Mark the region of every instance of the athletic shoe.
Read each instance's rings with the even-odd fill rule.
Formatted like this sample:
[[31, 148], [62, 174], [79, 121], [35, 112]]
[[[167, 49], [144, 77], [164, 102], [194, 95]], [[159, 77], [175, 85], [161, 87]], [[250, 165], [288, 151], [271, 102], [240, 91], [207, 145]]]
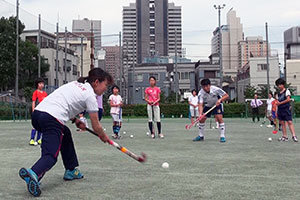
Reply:
[[163, 139], [164, 137], [165, 136], [161, 133], [157, 135], [159, 136], [159, 138]]
[[155, 139], [155, 134], [151, 134], [151, 138], [154, 139]]
[[19, 171], [19, 176], [26, 182], [28, 191], [31, 194], [36, 197], [40, 196], [41, 192], [40, 187], [39, 189], [40, 184], [38, 180], [38, 178], [36, 174], [30, 169], [21, 168]]
[[197, 137], [193, 139], [194, 142], [199, 141], [203, 141], [204, 140], [204, 136], [202, 137], [198, 135]]
[[278, 141], [288, 141], [288, 138], [283, 136], [279, 138]]
[[112, 134], [112, 138], [115, 139], [119, 138], [118, 137], [118, 135], [114, 134]]
[[297, 136], [293, 136], [292, 139], [294, 142], [298, 142]]
[[267, 125], [267, 128], [272, 128], [274, 126], [271, 125]]
[[226, 142], [226, 138], [224, 137], [220, 137], [220, 141], [221, 143], [225, 143]]
[[29, 143], [29, 145], [35, 145], [35, 142], [32, 138]]
[[42, 143], [42, 139], [39, 139], [38, 142], [39, 145], [43, 144]]
[[76, 168], [72, 171], [68, 170], [66, 170], [63, 178], [65, 179], [63, 180], [67, 180], [82, 179], [84, 177], [82, 173]]

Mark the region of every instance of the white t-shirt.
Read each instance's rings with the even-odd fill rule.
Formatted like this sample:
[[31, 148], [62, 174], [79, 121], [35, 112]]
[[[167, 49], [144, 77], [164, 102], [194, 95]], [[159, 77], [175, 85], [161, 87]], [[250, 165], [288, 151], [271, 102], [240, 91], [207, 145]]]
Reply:
[[272, 110], [272, 103], [275, 99], [272, 97], [271, 99], [267, 99], [267, 103], [266, 101], [267, 105], [267, 110], [270, 111]]
[[88, 112], [98, 112], [98, 106], [96, 96], [92, 87], [89, 83], [85, 83], [85, 84], [77, 82], [78, 81], [73, 81], [58, 88], [41, 102], [35, 109], [40, 111], [49, 113], [50, 115], [54, 117], [62, 123], [65, 124], [69, 120], [85, 110]]
[[213, 107], [215, 105], [219, 98], [224, 96], [225, 94], [226, 96], [226, 92], [220, 88], [215, 86], [211, 86], [210, 88], [210, 92], [208, 93], [201, 89], [198, 94], [199, 103], [203, 103], [205, 107]]
[[[114, 104], [120, 104], [122, 101], [122, 99], [120, 95], [116, 95], [112, 94], [111, 96], [110, 94], [109, 101], [112, 102]], [[113, 114], [119, 114], [120, 110], [120, 107], [111, 107], [110, 113]]]
[[[198, 105], [198, 96], [197, 95], [195, 96], [191, 95], [188, 100], [191, 104], [196, 105]], [[190, 109], [194, 109], [195, 108], [191, 105], [190, 104]]]

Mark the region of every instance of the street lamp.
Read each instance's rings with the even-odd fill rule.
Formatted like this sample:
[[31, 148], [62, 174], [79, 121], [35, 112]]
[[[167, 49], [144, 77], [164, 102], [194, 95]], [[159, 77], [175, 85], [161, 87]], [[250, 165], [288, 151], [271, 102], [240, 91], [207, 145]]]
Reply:
[[218, 9], [218, 20], [219, 36], [219, 57], [220, 73], [220, 81], [221, 87], [222, 89], [223, 79], [223, 74], [222, 57], [222, 45], [221, 28], [221, 9], [224, 9], [226, 5], [224, 4], [222, 5], [214, 5], [214, 7], [217, 11]]

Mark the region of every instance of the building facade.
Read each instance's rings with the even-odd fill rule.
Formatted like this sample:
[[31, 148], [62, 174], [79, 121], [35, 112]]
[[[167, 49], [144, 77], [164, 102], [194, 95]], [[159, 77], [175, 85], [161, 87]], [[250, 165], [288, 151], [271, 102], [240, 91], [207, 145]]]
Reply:
[[[175, 93], [175, 88], [174, 75], [175, 65], [172, 63], [165, 63], [158, 64], [148, 63], [144, 63], [136, 66], [134, 72], [135, 70], [135, 76], [133, 76], [133, 69], [131, 66], [129, 70], [128, 83], [128, 103], [142, 104], [145, 103], [144, 98], [144, 93], [146, 88], [149, 87], [149, 77], [152, 76], [156, 77], [157, 81], [157, 85], [161, 90], [167, 97], [173, 90]], [[189, 92], [193, 89], [195, 89], [195, 63], [181, 63], [177, 65], [177, 69], [179, 82], [178, 81], [179, 91], [179, 95], [181, 95], [181, 100], [183, 100], [183, 95], [185, 92]]]
[[[260, 86], [267, 86], [267, 64], [266, 57], [254, 57], [249, 59], [249, 63], [239, 70], [239, 72], [237, 78], [238, 102], [244, 102], [244, 95], [245, 91], [248, 86], [255, 86], [258, 90]], [[269, 57], [269, 77], [270, 91], [274, 91], [275, 82], [280, 76], [279, 61], [278, 57]]]
[[289, 29], [284, 32], [284, 52], [286, 57], [284, 58], [289, 59], [300, 59], [300, 26], [296, 26], [298, 27], [293, 27]]
[[182, 56], [182, 40], [181, 17], [181, 7], [177, 6], [173, 3], [168, 3], [168, 0], [136, 0], [136, 3], [132, 3], [128, 6], [123, 7], [123, 47], [124, 62], [128, 62], [129, 67], [134, 61], [137, 63], [142, 63], [145, 58], [155, 56], [175, 56], [175, 35], [177, 39], [177, 48], [178, 56]]
[[227, 14], [227, 25], [223, 25], [220, 31], [218, 27], [215, 31], [214, 30], [212, 41], [212, 49], [211, 53], [213, 54], [218, 53], [220, 52], [220, 48], [219, 43], [220, 45], [220, 39], [219, 35], [221, 32], [222, 54], [222, 60], [223, 76], [234, 77], [236, 77], [238, 68], [239, 68], [239, 59], [238, 61], [239, 54], [239, 50], [238, 43], [243, 40], [243, 26], [240, 21], [240, 18], [236, 16], [236, 11], [235, 11], [231, 9]]
[[[241, 68], [249, 63], [249, 58], [254, 57], [266, 57], [267, 55], [267, 42], [260, 36], [256, 36], [258, 37], [245, 37], [247, 38], [243, 41], [240, 41], [239, 44], [239, 68]], [[269, 47], [269, 52], [271, 52], [270, 49], [270, 44]]]
[[287, 60], [286, 61], [286, 70], [287, 76], [286, 74], [287, 82], [288, 83], [292, 85], [290, 86], [294, 91], [295, 96], [296, 95], [300, 95], [300, 59], [289, 59]]
[[104, 46], [102, 47], [105, 52], [105, 70], [111, 74], [115, 80], [119, 78], [120, 76], [120, 47], [118, 46]]
[[72, 32], [75, 33], [79, 34], [82, 33], [92, 33], [94, 38], [94, 44], [95, 52], [98, 52], [101, 48], [101, 20], [90, 20], [86, 18], [85, 18], [81, 20], [73, 20], [72, 25]]
[[[49, 70], [46, 74], [45, 80], [45, 84], [49, 86], [53, 86], [53, 87], [57, 84], [59, 87], [65, 83], [73, 81], [78, 79], [80, 74], [79, 63], [79, 57], [75, 51], [69, 48], [66, 49], [62, 46], [58, 45], [58, 67], [57, 65], [58, 71], [56, 78], [56, 35], [47, 32], [42, 30], [41, 33], [41, 55], [45, 58], [45, 62], [50, 65]], [[28, 40], [36, 44], [38, 40], [38, 30], [25, 30], [20, 36], [22, 40]], [[65, 51], [67, 54], [66, 66], [65, 63]]]

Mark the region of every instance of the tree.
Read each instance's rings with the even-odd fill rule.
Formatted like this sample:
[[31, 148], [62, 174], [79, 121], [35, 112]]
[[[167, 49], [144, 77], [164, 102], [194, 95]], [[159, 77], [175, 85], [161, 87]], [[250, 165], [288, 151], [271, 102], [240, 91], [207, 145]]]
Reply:
[[256, 88], [253, 86], [248, 85], [245, 89], [244, 94], [245, 99], [253, 98], [255, 93], [256, 93]]
[[259, 87], [258, 94], [260, 98], [267, 99], [268, 97], [268, 86], [267, 85], [263, 85]]
[[[15, 70], [16, 62], [15, 64], [16, 52], [16, 17], [4, 18], [3, 16], [0, 20], [0, 90], [4, 90], [13, 89], [15, 86]], [[19, 87], [23, 88], [27, 86], [31, 87], [34, 85], [34, 81], [38, 76], [38, 49], [35, 45], [28, 41], [24, 41], [20, 40], [19, 45]], [[44, 77], [46, 72], [49, 70], [49, 65], [45, 63], [45, 59], [41, 56], [41, 77]], [[25, 25], [19, 20], [19, 33], [21, 34], [25, 28]]]

